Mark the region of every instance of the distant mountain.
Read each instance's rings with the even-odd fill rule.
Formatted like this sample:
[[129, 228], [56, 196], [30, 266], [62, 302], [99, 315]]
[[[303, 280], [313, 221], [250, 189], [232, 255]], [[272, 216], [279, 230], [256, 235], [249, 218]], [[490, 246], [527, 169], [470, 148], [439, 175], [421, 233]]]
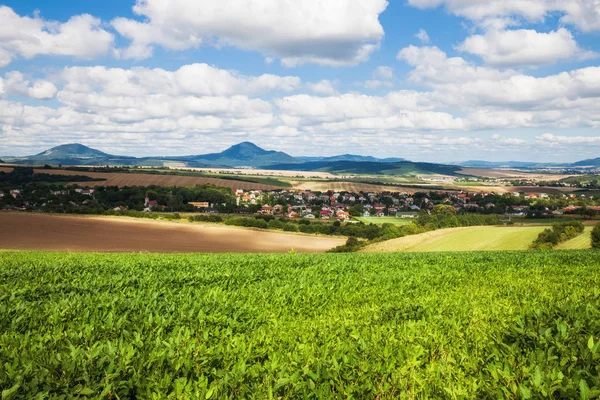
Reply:
[[74, 158], [78, 159], [99, 158], [109, 158], [113, 156], [103, 152], [80, 144], [75, 143], [73, 144], [68, 144], [57, 146], [33, 156], [39, 159], [51, 159]]
[[102, 165], [107, 164], [132, 165], [135, 157], [114, 156], [92, 148], [76, 143], [57, 146], [35, 155], [23, 157], [16, 157], [8, 160], [9, 162], [19, 164], [30, 164], [34, 165], [45, 164], [56, 165], [60, 164], [65, 165]]
[[367, 162], [345, 161], [336, 161], [332, 162], [324, 161], [316, 161], [314, 162], [307, 162], [300, 164], [281, 164], [268, 166], [269, 169], [281, 170], [304, 171], [327, 172], [342, 174], [369, 174], [392, 175], [425, 175], [429, 174], [454, 175], [462, 168], [458, 166], [427, 163], [419, 163], [406, 161], [390, 163], [384, 162]]
[[242, 142], [227, 149], [223, 152], [203, 155], [193, 156], [188, 160], [199, 163], [230, 167], [246, 166], [255, 167], [262, 167], [273, 164], [286, 163], [294, 163], [292, 164], [302, 163], [302, 161], [283, 152], [265, 150], [250, 142]]
[[296, 157], [304, 161], [310, 162], [327, 161], [325, 162], [345, 161], [368, 162], [380, 162], [389, 163], [407, 161], [406, 159], [400, 158], [386, 158], [382, 159], [370, 156], [355, 155], [349, 154], [345, 154], [341, 155], [326, 157]]
[[594, 167], [600, 167], [600, 158], [594, 158], [596, 159], [592, 159], [584, 160], [571, 164], [572, 166], [577, 167], [589, 167], [587, 166]]
[[557, 164], [546, 163], [530, 162], [509, 161], [501, 162], [494, 162], [479, 160], [469, 160], [471, 161], [460, 162], [455, 164], [463, 167], [476, 168], [519, 168], [528, 169], [549, 167], [559, 165]]
[[8, 159], [11, 163], [38, 165], [44, 164], [57, 165], [101, 165], [150, 166], [161, 167], [167, 162], [178, 162], [190, 167], [236, 167], [240, 166], [257, 167], [263, 167], [271, 164], [284, 163], [301, 163], [302, 161], [282, 152], [264, 150], [252, 143], [244, 142], [231, 147], [220, 153], [174, 157], [145, 157], [141, 158], [113, 155], [79, 144], [69, 144], [57, 146], [35, 155]]

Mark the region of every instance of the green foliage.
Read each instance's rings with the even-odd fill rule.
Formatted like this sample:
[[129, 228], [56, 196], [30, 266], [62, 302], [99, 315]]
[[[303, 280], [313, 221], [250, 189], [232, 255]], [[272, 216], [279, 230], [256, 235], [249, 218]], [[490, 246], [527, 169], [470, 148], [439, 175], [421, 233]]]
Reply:
[[597, 224], [592, 231], [592, 235], [591, 233], [592, 239], [592, 248], [599, 249], [600, 249], [600, 224]]
[[449, 205], [440, 204], [433, 207], [432, 214], [436, 215], [440, 215], [453, 216], [457, 214], [456, 210], [453, 206]]
[[220, 398], [596, 398], [600, 387], [600, 260], [594, 251], [571, 252], [519, 252], [446, 254], [196, 255], [0, 253], [0, 390], [5, 398]]
[[570, 222], [554, 223], [551, 229], [545, 229], [532, 244], [529, 248], [536, 250], [548, 250], [559, 244], [574, 238], [583, 233], [585, 228], [581, 221], [568, 221]]
[[429, 230], [448, 228], [474, 226], [481, 226], [500, 225], [501, 223], [500, 217], [496, 215], [468, 214], [453, 215], [444, 210], [443, 212], [431, 215], [422, 211], [417, 219], [417, 223]]
[[206, 222], [219, 223], [223, 222], [223, 218], [221, 216], [212, 214], [207, 214], [205, 215], [197, 215], [189, 217], [189, 221], [194, 222]]

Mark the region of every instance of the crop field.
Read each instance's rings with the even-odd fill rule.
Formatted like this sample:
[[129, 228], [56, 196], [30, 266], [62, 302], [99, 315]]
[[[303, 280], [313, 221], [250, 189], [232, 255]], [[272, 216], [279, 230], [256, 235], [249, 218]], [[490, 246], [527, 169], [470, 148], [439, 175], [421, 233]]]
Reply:
[[396, 225], [405, 225], [410, 223], [415, 220], [410, 219], [391, 217], [355, 217], [354, 219], [368, 224], [373, 223], [371, 224], [376, 224], [381, 225], [385, 223]]
[[600, 256], [591, 251], [405, 254], [247, 255], [179, 255], [0, 252], [0, 387], [3, 399], [64, 398], [231, 398], [593, 398], [600, 388]]
[[473, 251], [527, 250], [531, 244], [547, 226], [505, 227], [483, 226], [485, 227], [470, 227], [443, 229], [405, 237], [375, 244], [363, 249], [367, 252], [391, 252], [404, 251], [408, 252]]

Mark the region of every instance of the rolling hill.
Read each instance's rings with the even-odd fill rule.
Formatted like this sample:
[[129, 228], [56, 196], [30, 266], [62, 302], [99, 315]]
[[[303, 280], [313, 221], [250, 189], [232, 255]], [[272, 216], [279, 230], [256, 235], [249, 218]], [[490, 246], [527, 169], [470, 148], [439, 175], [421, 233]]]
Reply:
[[462, 168], [458, 166], [436, 164], [411, 162], [407, 161], [391, 163], [383, 162], [365, 162], [343, 161], [330, 162], [324, 161], [318, 161], [314, 162], [306, 162], [302, 164], [281, 164], [268, 166], [269, 169], [282, 170], [309, 171], [328, 172], [342, 174], [368, 174], [391, 175], [420, 175], [433, 174], [454, 175]]
[[600, 158], [596, 158], [594, 159], [589, 159], [580, 161], [572, 164], [573, 166], [580, 167], [585, 167], [589, 166], [596, 167], [600, 167]]
[[345, 154], [341, 155], [326, 157], [296, 157], [306, 162], [329, 162], [344, 161], [367, 162], [376, 162], [391, 163], [396, 162], [409, 161], [402, 158], [384, 158], [382, 159], [370, 156], [366, 156], [349, 154]]

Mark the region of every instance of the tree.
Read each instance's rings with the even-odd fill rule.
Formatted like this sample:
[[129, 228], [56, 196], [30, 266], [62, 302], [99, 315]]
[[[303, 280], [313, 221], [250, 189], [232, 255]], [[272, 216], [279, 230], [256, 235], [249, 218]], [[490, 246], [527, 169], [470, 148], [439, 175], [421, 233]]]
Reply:
[[432, 213], [435, 215], [447, 215], [451, 216], [452, 215], [456, 215], [456, 210], [453, 206], [440, 204], [441, 205], [437, 205], [433, 208]]
[[599, 249], [600, 249], [600, 223], [598, 224], [597, 224], [593, 230], [591, 235], [592, 243], [592, 248]]

